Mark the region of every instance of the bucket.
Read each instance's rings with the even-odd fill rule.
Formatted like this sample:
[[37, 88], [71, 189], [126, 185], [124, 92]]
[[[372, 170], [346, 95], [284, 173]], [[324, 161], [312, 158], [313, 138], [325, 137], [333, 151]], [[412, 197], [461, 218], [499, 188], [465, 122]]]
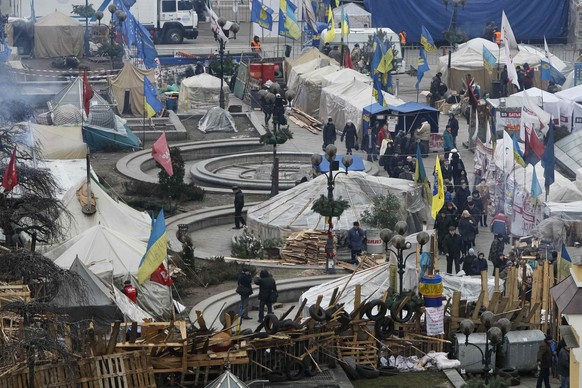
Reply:
[[178, 98], [176, 97], [167, 97], [166, 100], [166, 108], [167, 110], [171, 110], [175, 112], [177, 111], [177, 104]]
[[384, 253], [384, 244], [380, 236], [380, 230], [375, 229], [367, 230], [367, 252], [371, 254], [379, 254]]
[[254, 63], [256, 64], [250, 64], [249, 68], [250, 70], [250, 77], [254, 79], [261, 80], [262, 78], [262, 64], [258, 63], [259, 64]]
[[419, 284], [419, 292], [425, 297], [438, 298], [442, 297], [443, 292], [443, 288], [442, 279], [440, 275], [428, 276], [428, 275], [422, 277]]
[[431, 297], [424, 297], [424, 303], [425, 307], [441, 307], [443, 302], [442, 297], [433, 298]]
[[269, 80], [274, 81], [275, 77], [275, 64], [273, 63], [263, 63], [262, 66], [262, 79], [263, 83], [267, 82]]

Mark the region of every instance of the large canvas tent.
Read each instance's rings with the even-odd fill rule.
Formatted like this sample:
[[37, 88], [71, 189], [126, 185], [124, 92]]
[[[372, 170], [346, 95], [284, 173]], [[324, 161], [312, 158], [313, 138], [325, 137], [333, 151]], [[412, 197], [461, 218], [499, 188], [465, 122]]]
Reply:
[[[129, 61], [125, 63], [121, 72], [116, 77], [111, 80], [110, 87], [110, 92], [112, 99], [116, 105], [119, 113], [132, 115], [138, 117], [143, 117], [145, 112], [144, 99], [144, 76], [146, 76], [152, 84], [155, 84], [154, 69], [144, 70], [138, 68]], [[126, 100], [126, 93], [129, 93], [129, 98]]]
[[316, 59], [329, 59], [331, 64], [340, 65], [336, 61], [330, 58], [324, 54], [316, 48], [308, 48], [303, 54], [296, 58], [287, 60], [285, 62], [285, 79], [289, 79], [291, 71], [294, 67]]
[[34, 28], [34, 55], [38, 58], [49, 58], [69, 56], [82, 57], [83, 53], [83, 43], [84, 35], [83, 28], [78, 21], [56, 10], [54, 12], [42, 18], [35, 23]]
[[287, 80], [287, 86], [289, 91], [296, 92], [301, 80], [301, 75], [308, 73], [321, 68], [326, 68], [330, 65], [331, 61], [329, 58], [316, 58], [312, 60], [295, 66], [291, 70], [289, 76]]
[[[182, 80], [180, 88], [180, 92], [178, 100], [178, 113], [186, 113], [205, 114], [211, 108], [219, 105], [221, 82], [219, 78], [206, 73], [202, 73]], [[225, 102], [225, 109], [227, 109], [229, 104], [228, 100], [230, 92], [229, 86], [225, 82], [223, 87]]]
[[344, 68], [338, 71], [330, 73], [322, 78], [322, 87], [326, 87], [333, 84], [344, 83], [348, 83], [355, 80], [368, 84], [372, 84], [372, 79], [367, 75], [361, 73], [355, 70], [348, 68]]
[[[292, 232], [307, 229], [323, 229], [327, 226], [325, 219], [311, 210], [313, 202], [323, 195], [327, 195], [327, 179], [324, 175], [285, 191], [261, 203], [250, 208], [247, 213], [247, 223], [250, 229], [263, 238], [286, 237]], [[338, 229], [350, 229], [354, 221], [360, 221], [360, 213], [371, 206], [373, 197], [391, 192], [403, 201], [401, 208], [401, 218], [407, 221], [411, 231], [419, 230], [426, 219], [426, 213], [427, 205], [421, 194], [422, 187], [409, 181], [405, 180], [371, 176], [363, 172], [353, 172], [349, 171], [347, 175], [339, 174], [335, 181], [334, 197], [347, 199], [351, 207], [347, 208], [334, 226]]]
[[367, 11], [361, 7], [353, 3], [347, 3], [333, 9], [334, 21], [341, 21], [342, 11], [348, 18], [350, 28], [359, 28], [372, 27], [371, 19], [372, 19], [371, 13]]
[[[321, 95], [319, 116], [322, 118], [331, 117], [340, 131], [343, 130], [343, 126], [348, 119], [352, 120], [358, 131], [358, 137], [362, 133], [362, 127], [363, 109], [367, 106], [374, 102], [372, 95], [372, 86], [356, 80], [347, 83], [335, 84], [323, 88]], [[399, 106], [405, 102], [387, 92], [383, 92], [384, 100], [388, 105]]]
[[306, 113], [313, 116], [318, 116], [323, 78], [327, 75], [340, 69], [337, 65], [330, 65], [319, 68], [299, 76], [299, 84], [297, 88], [295, 99], [293, 101], [295, 107], [297, 107]]
[[36, 124], [32, 123], [31, 127], [34, 139], [41, 151], [42, 157], [48, 159], [81, 159], [87, 156], [87, 145], [83, 142], [82, 130], [80, 126], [51, 126]]

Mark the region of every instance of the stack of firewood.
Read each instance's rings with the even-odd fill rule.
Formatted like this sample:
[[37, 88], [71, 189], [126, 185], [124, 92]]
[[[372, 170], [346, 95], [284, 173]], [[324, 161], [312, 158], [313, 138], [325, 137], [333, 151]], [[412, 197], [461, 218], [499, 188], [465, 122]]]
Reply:
[[366, 254], [358, 257], [359, 265], [351, 264], [347, 262], [341, 261], [337, 261], [336, 265], [347, 270], [352, 271], [363, 270], [375, 267], [386, 261], [384, 255]]
[[297, 125], [302, 128], [306, 129], [310, 132], [314, 134], [318, 134], [321, 130], [322, 122], [300, 110], [300, 109], [294, 107], [289, 110], [289, 119]]
[[316, 265], [325, 263], [326, 257], [325, 250], [325, 246], [327, 242], [327, 235], [326, 231], [308, 230], [294, 233], [289, 236], [284, 247], [281, 251], [281, 257], [284, 262], [295, 264], [311, 264]]

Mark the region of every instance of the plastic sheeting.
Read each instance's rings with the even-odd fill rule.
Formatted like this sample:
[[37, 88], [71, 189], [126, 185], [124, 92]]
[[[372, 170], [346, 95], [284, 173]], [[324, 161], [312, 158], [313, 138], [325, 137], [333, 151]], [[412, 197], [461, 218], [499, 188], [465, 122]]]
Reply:
[[[178, 113], [205, 114], [211, 108], [219, 105], [220, 89], [221, 83], [220, 79], [207, 73], [203, 73], [198, 75], [181, 80], [180, 92], [178, 100]], [[230, 90], [226, 81], [223, 86], [225, 102], [225, 107], [228, 107]]]
[[330, 65], [316, 69], [312, 71], [299, 76], [299, 84], [297, 88], [296, 95], [293, 101], [294, 106], [300, 109], [310, 115], [317, 117], [319, 112], [322, 84], [324, 77], [341, 69], [335, 65]]
[[[373, 103], [372, 86], [361, 82], [356, 79], [348, 83], [334, 84], [323, 88], [320, 101], [320, 118], [331, 117], [340, 132], [348, 119], [352, 120], [358, 131], [358, 136], [361, 141], [363, 109]], [[388, 93], [383, 91], [384, 100], [387, 105], [397, 106], [403, 104], [404, 101]]]
[[389, 287], [389, 281], [388, 264], [383, 264], [372, 268], [356, 272], [352, 275], [347, 275], [311, 288], [300, 296], [299, 301], [299, 305], [307, 298], [303, 313], [304, 318], [309, 316], [309, 307], [317, 303], [317, 300], [320, 295], [324, 297], [319, 305], [325, 306], [329, 305], [334, 289], [338, 288], [340, 292], [343, 291], [336, 303], [344, 304], [344, 310], [350, 314], [354, 309], [355, 291], [356, 285], [361, 285], [361, 300], [372, 300], [381, 297]]
[[371, 27], [372, 19], [370, 12], [353, 3], [347, 3], [333, 9], [334, 20], [339, 22], [343, 19], [341, 19], [342, 13], [342, 8], [345, 15], [347, 15], [350, 28], [354, 28]]
[[[468, 34], [469, 38], [481, 37], [487, 22], [493, 21], [501, 27], [502, 11], [505, 11], [517, 40], [543, 39], [544, 35], [547, 39], [567, 36], [568, 30], [568, 16], [569, 0], [555, 0], [551, 2], [551, 8], [547, 0], [471, 0], [458, 9], [457, 26]], [[388, 27], [396, 31], [406, 30], [409, 41], [420, 42], [420, 25], [424, 24], [435, 40], [444, 40], [442, 32], [448, 29], [453, 9], [451, 4], [447, 9], [443, 4], [442, 0], [364, 0], [366, 8], [372, 15], [372, 27]]]
[[198, 129], [204, 133], [213, 132], [237, 132], [236, 126], [234, 121], [230, 113], [219, 107], [213, 107], [199, 120]]
[[[454, 291], [461, 291], [461, 299], [465, 299], [468, 301], [476, 301], [479, 297], [481, 290], [481, 276], [458, 276], [441, 274], [444, 290], [443, 295], [451, 299]], [[492, 297], [495, 290], [495, 278], [491, 276], [487, 277], [488, 292], [489, 300]], [[503, 293], [505, 280], [499, 278], [499, 291]]]
[[78, 21], [62, 13], [56, 11], [37, 21], [34, 25], [34, 54], [36, 58], [50, 58], [68, 56], [73, 56], [81, 58], [83, 54], [84, 33], [83, 28]]
[[[371, 207], [373, 198], [379, 195], [385, 195], [388, 191], [401, 199], [401, 219], [406, 220], [410, 228], [409, 232], [420, 231], [423, 221], [427, 219], [427, 212], [428, 206], [422, 195], [422, 186], [411, 181], [391, 178], [371, 176], [363, 172], [350, 172], [346, 175], [341, 173], [335, 179], [334, 199], [342, 198], [348, 201], [350, 205], [338, 220], [334, 219], [334, 228], [340, 230], [347, 230], [351, 228], [354, 221], [361, 221], [360, 216], [361, 212]], [[327, 178], [324, 174], [312, 180], [301, 184], [248, 209], [247, 216], [247, 223], [251, 231], [259, 234], [262, 238], [285, 237], [293, 231], [298, 231], [306, 229], [325, 229], [327, 225], [324, 218], [311, 210], [314, 201], [322, 195], [327, 195]]]
[[[81, 77], [77, 77], [61, 90], [50, 100], [47, 103], [49, 110], [52, 111], [59, 106], [66, 105], [73, 105], [79, 110], [84, 109], [83, 100], [83, 81]], [[90, 101], [90, 106], [97, 105], [105, 105], [109, 106], [109, 103], [97, 93], [94, 94]]]

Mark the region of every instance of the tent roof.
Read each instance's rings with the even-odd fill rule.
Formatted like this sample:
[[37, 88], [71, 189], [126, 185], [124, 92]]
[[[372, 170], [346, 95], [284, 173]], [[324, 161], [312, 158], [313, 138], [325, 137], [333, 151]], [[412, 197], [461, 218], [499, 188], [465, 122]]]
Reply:
[[[421, 186], [410, 181], [392, 178], [371, 176], [363, 172], [350, 172], [346, 174], [339, 174], [335, 181], [334, 197], [347, 199], [350, 205], [336, 224], [337, 229], [349, 229], [354, 221], [360, 221], [361, 212], [371, 206], [373, 198], [389, 191], [402, 198], [404, 194], [407, 199], [406, 208], [402, 208], [402, 219], [406, 219], [408, 214], [416, 213], [425, 209], [425, 204], [420, 194], [422, 190]], [[324, 174], [310, 181], [294, 187], [250, 208], [247, 213], [249, 218], [261, 223], [282, 229], [300, 230], [307, 229], [320, 229], [325, 228], [325, 219], [318, 214], [314, 213], [311, 209], [313, 202], [323, 195], [327, 195], [327, 179]]]
[[572, 101], [577, 102], [582, 102], [582, 85], [579, 85], [563, 90], [554, 94], [556, 96], [563, 99]]
[[536, 87], [532, 87], [526, 91], [522, 91], [514, 94], [509, 97], [522, 97], [524, 94], [524, 92], [527, 93], [528, 97], [539, 97], [541, 98], [543, 102], [559, 102], [560, 100], [561, 99], [554, 94], [543, 90]]
[[390, 110], [398, 112], [407, 113], [422, 111], [429, 111], [438, 112], [438, 109], [436, 109], [427, 105], [420, 104], [416, 102], [407, 102], [405, 103], [400, 105], [394, 106], [390, 105], [388, 106]]
[[55, 11], [45, 16], [40, 19], [35, 23], [35, 27], [54, 26], [77, 26], [82, 27], [78, 20], [76, 20], [56, 10]]
[[214, 76], [207, 73], [202, 73], [198, 75], [183, 79], [181, 83], [181, 87], [198, 88], [213, 89], [220, 90], [221, 83], [219, 78]]
[[342, 10], [343, 7], [344, 13], [348, 13], [348, 16], [371, 16], [371, 13], [356, 4], [352, 3], [347, 3], [333, 9], [334, 18], [337, 19], [337, 15], [341, 16]]
[[326, 57], [327, 58], [316, 58], [304, 63], [294, 66], [291, 70], [289, 74], [287, 85], [289, 89], [295, 91], [298, 86], [299, 86], [302, 74], [308, 73], [321, 68], [328, 68], [332, 60]]
[[579, 288], [575, 280], [572, 276], [569, 276], [550, 289], [550, 293], [556, 304], [561, 314], [582, 314], [582, 288]]
[[[79, 110], [83, 108], [83, 81], [81, 77], [77, 77], [62, 89], [49, 101], [47, 103], [49, 110], [54, 110], [57, 106], [68, 105], [73, 105], [79, 109]], [[97, 93], [94, 94], [90, 101], [90, 105], [110, 105], [107, 101]]]
[[365, 107], [364, 108], [364, 112], [373, 115], [383, 112], [387, 112], [391, 109], [390, 107], [386, 107], [382, 105], [377, 102], [374, 103]]
[[146, 75], [150, 81], [154, 82], [154, 69], [146, 70], [141, 70], [129, 61], [124, 64], [124, 66], [121, 71], [116, 77], [112, 79], [111, 83], [112, 87], [123, 89], [128, 89], [139, 88], [143, 91], [144, 84], [143, 79]]
[[69, 269], [77, 257], [97, 276], [104, 276], [111, 272], [114, 277], [137, 274], [139, 264], [147, 248], [147, 244], [102, 225], [96, 225], [67, 241], [51, 248], [45, 255], [50, 258], [61, 268]]
[[363, 83], [372, 84], [372, 78], [352, 69], [348, 68], [344, 68], [338, 71], [333, 72], [323, 77], [322, 84], [323, 88], [329, 86], [333, 84], [342, 83], [347, 83], [354, 80], [357, 80]]
[[338, 63], [324, 54], [318, 49], [313, 47], [306, 50], [303, 54], [298, 57], [291, 60], [286, 60], [285, 62], [286, 76], [288, 77], [293, 67], [312, 60], [318, 58], [326, 58], [330, 60], [334, 64], [338, 65]]
[[87, 146], [83, 140], [81, 127], [77, 126], [51, 126], [36, 124], [32, 123], [31, 127], [33, 131], [35, 142], [40, 147], [43, 157], [49, 159], [74, 159], [78, 160], [84, 158], [87, 153]]
[[570, 171], [572, 175], [577, 175], [577, 171], [582, 167], [582, 131], [576, 131], [559, 140], [555, 144], [555, 158], [561, 166]]
[[241, 388], [245, 388], [249, 387], [228, 370], [224, 370], [226, 371], [216, 379], [206, 386], [205, 388], [233, 388], [237, 387]]

